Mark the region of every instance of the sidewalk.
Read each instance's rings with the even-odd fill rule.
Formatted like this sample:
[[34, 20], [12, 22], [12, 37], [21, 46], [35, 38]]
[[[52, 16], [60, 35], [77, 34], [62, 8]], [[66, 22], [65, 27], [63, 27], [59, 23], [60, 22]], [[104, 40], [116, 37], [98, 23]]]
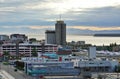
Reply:
[[2, 79], [15, 79], [15, 78], [5, 71], [4, 70], [0, 70], [0, 74], [2, 77]]

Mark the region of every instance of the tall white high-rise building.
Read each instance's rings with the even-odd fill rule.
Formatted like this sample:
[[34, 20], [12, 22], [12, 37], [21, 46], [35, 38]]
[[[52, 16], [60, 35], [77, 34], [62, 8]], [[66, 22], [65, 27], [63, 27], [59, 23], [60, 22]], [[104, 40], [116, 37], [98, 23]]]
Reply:
[[65, 25], [64, 21], [60, 20], [56, 22], [58, 23], [55, 24], [55, 28], [56, 38], [56, 44], [59, 45], [65, 46], [66, 44], [66, 23]]

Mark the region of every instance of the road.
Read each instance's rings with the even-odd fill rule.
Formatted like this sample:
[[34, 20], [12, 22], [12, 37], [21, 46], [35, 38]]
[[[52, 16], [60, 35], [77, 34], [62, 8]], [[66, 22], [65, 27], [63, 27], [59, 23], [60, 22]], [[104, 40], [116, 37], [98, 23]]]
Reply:
[[13, 66], [9, 65], [3, 65], [0, 61], [0, 66], [2, 70], [4, 70], [14, 77], [16, 79], [37, 79], [35, 78], [34, 78], [25, 74], [23, 71], [19, 71], [19, 69], [16, 73], [14, 70], [15, 68]]
[[[4, 70], [14, 77], [16, 79], [40, 79], [38, 78], [32, 77], [28, 75], [27, 75], [22, 71], [18, 70], [16, 73], [14, 70], [15, 68], [11, 65], [3, 65], [0, 61], [0, 69]], [[47, 79], [82, 79], [80, 78], [74, 78], [76, 77], [72, 78], [64, 78], [60, 76], [61, 77], [57, 78], [47, 77]]]

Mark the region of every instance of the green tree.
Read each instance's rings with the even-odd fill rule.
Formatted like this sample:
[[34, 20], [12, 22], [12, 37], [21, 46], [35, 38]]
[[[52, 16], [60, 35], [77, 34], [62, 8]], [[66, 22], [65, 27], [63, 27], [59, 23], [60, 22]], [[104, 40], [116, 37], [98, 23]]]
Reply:
[[115, 70], [114, 68], [115, 72], [120, 72], [120, 66], [115, 66]]
[[24, 62], [18, 61], [17, 61], [15, 63], [16, 66], [15, 66], [17, 69], [24, 70]]
[[8, 61], [10, 56], [10, 53], [8, 51], [4, 51], [3, 54], [5, 62], [6, 61]]
[[31, 53], [33, 57], [37, 57], [38, 56], [37, 49], [35, 47], [32, 49], [32, 53]]

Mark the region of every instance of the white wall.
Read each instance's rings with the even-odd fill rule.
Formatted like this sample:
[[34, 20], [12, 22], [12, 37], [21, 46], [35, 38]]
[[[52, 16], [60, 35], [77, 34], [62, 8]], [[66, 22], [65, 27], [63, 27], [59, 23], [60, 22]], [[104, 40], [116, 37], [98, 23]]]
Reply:
[[96, 47], [89, 47], [88, 57], [91, 58], [96, 58]]

